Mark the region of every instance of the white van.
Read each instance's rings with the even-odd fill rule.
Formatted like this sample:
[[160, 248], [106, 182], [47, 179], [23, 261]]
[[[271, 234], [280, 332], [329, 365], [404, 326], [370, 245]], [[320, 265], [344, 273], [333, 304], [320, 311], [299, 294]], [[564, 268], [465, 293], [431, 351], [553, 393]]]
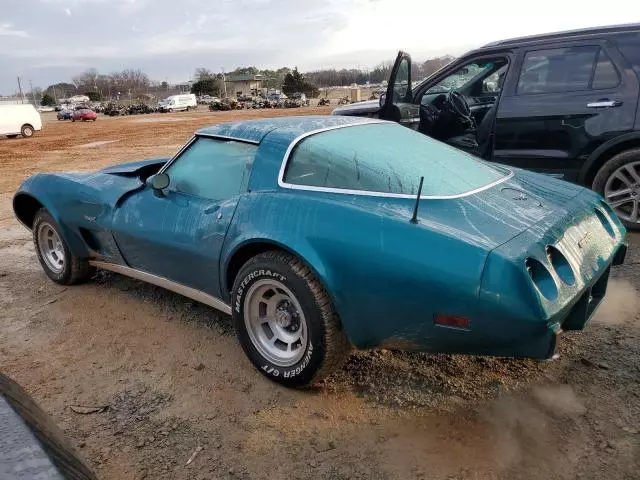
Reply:
[[178, 111], [186, 111], [197, 108], [197, 102], [195, 94], [182, 94], [180, 95], [176, 95], [170, 96], [165, 99], [158, 104], [159, 111], [169, 112]]
[[32, 137], [36, 131], [40, 131], [42, 127], [42, 123], [40, 115], [36, 110], [34, 106], [30, 104], [20, 104], [16, 105], [0, 105], [0, 136], [4, 135], [13, 138], [20, 134], [24, 137]]

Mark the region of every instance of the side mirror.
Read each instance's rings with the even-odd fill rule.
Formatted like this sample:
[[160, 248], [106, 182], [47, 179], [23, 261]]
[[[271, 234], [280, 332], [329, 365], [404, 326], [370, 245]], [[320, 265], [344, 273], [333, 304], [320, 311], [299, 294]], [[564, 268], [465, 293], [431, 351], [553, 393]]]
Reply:
[[163, 190], [167, 188], [170, 184], [170, 180], [169, 176], [165, 173], [160, 173], [153, 176], [151, 180], [151, 186], [156, 196], [164, 196]]
[[386, 94], [381, 94], [379, 98], [379, 106], [382, 108], [384, 106], [386, 98]]

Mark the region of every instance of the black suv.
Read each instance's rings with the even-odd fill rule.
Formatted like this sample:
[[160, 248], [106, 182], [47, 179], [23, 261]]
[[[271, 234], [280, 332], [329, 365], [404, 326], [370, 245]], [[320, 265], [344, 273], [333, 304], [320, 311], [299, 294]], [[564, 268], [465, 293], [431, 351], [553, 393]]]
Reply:
[[400, 52], [393, 68], [386, 93], [380, 99], [337, 108], [333, 114], [378, 117], [399, 122], [434, 138], [486, 159], [549, 174], [588, 186], [603, 195], [628, 227], [640, 230], [640, 116], [638, 110], [640, 67], [640, 24], [555, 33], [495, 42], [466, 54], [415, 86], [412, 82], [410, 55]]

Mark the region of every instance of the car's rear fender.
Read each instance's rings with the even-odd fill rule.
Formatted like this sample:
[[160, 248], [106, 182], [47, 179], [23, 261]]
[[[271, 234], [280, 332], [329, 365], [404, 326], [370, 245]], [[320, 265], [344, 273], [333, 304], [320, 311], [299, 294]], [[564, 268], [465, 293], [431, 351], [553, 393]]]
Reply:
[[[528, 333], [532, 343], [536, 338], [545, 340], [547, 350], [553, 333], [562, 330], [577, 330], [583, 328], [595, 310], [605, 294], [611, 266], [625, 249], [624, 244], [625, 229], [606, 203], [595, 193], [585, 190], [580, 195], [566, 205], [564, 211], [556, 216], [547, 218], [494, 250], [489, 255], [483, 275], [480, 297], [483, 308], [483, 321], [495, 331], [511, 330], [511, 324], [520, 328], [523, 336]], [[537, 355], [533, 349], [524, 353], [517, 342], [512, 342], [512, 351], [505, 345], [501, 354], [513, 355], [544, 356], [544, 341]]]
[[449, 313], [469, 314], [476, 308], [481, 274], [489, 249], [482, 238], [452, 229], [440, 231], [438, 225], [424, 223], [416, 226], [410, 223], [411, 201], [401, 200], [402, 205], [389, 205], [386, 199], [361, 199], [345, 202], [345, 197], [319, 194], [306, 195], [295, 192], [257, 192], [242, 196], [223, 246], [221, 271], [226, 272], [236, 253], [252, 242], [259, 242], [286, 250], [297, 256], [313, 270], [331, 298], [351, 342], [360, 348], [403, 342], [405, 349], [410, 344], [428, 349], [433, 336], [433, 316], [436, 308]]

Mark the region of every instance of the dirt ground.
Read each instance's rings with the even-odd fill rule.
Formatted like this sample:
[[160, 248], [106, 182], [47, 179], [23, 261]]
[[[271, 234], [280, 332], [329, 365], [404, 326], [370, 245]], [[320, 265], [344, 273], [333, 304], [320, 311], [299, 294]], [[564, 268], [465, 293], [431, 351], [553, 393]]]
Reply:
[[[48, 281], [35, 258], [30, 233], [14, 220], [10, 199], [21, 181], [34, 171], [94, 169], [122, 161], [173, 154], [196, 128], [217, 122], [270, 115], [327, 113], [330, 109], [312, 108], [276, 111], [203, 112], [111, 118], [100, 117], [96, 123], [57, 122], [52, 114], [45, 114], [45, 128], [32, 139], [0, 139], [0, 369], [24, 386], [54, 419], [101, 479], [210, 479], [214, 478], [323, 479], [640, 479], [640, 301], [640, 236], [632, 236], [627, 264], [615, 269], [607, 301], [586, 331], [563, 336], [560, 359], [553, 362], [387, 352], [356, 352], [341, 371], [323, 384], [305, 391], [288, 390], [269, 381], [253, 369], [236, 342], [229, 317], [175, 294], [113, 274], [99, 273], [87, 284], [67, 289]], [[83, 415], [73, 412], [71, 405], [107, 406], [104, 412]], [[186, 461], [201, 448], [189, 466]]]

